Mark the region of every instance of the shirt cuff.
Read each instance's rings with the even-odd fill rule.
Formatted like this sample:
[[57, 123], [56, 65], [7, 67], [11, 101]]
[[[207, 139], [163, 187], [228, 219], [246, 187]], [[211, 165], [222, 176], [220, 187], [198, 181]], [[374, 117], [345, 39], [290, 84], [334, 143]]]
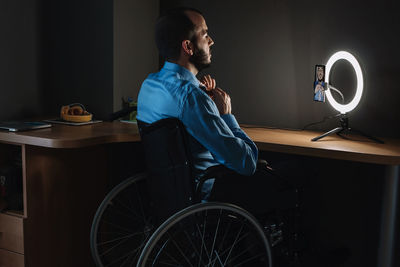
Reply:
[[240, 127], [237, 121], [236, 120], [235, 116], [232, 114], [225, 114], [220, 117], [223, 119], [230, 129], [240, 129]]

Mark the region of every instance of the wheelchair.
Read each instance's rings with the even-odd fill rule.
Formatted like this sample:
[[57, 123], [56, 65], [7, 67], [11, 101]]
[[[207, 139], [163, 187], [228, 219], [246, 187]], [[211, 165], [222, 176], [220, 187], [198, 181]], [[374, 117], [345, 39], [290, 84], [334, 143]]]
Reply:
[[[202, 184], [209, 179], [222, 179], [233, 172], [221, 165], [211, 167], [205, 171], [200, 181], [195, 188], [188, 144], [188, 134], [179, 119], [169, 118], [150, 124], [138, 122], [139, 130], [145, 151], [145, 158], [148, 172], [137, 174], [123, 181], [109, 192], [98, 208], [93, 220], [90, 237], [91, 252], [97, 267], [114, 266], [252, 266], [273, 266], [273, 258], [292, 258], [284, 264], [296, 262], [290, 254], [296, 254], [286, 245], [279, 245], [287, 240], [292, 241], [295, 227], [291, 227], [286, 236], [282, 232], [287, 224], [280, 216], [266, 214], [261, 225], [259, 219], [242, 208], [233, 204], [218, 202], [202, 202], [200, 197]], [[261, 162], [258, 167], [270, 171], [265, 162]]]

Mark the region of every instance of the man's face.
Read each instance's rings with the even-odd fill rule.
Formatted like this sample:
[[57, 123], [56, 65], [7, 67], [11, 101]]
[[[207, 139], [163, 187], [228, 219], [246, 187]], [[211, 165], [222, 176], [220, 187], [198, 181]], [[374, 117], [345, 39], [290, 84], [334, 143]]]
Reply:
[[188, 11], [187, 14], [192, 21], [196, 25], [195, 32], [195, 36], [193, 40], [193, 55], [188, 60], [193, 63], [198, 70], [200, 71], [205, 68], [210, 66], [211, 62], [211, 47], [214, 43], [212, 39], [208, 34], [208, 28], [204, 19], [201, 15], [195, 12]]
[[322, 67], [317, 67], [317, 76], [319, 81], [322, 81], [324, 76], [324, 72]]

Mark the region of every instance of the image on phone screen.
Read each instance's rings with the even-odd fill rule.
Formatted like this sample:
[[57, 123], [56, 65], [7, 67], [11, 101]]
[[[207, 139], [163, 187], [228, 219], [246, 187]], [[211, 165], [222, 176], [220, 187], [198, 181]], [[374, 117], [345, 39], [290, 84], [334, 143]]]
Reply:
[[314, 100], [317, 101], [321, 102], [325, 102], [325, 92], [326, 88], [325, 77], [325, 65], [315, 65], [315, 75], [313, 91], [314, 93]]

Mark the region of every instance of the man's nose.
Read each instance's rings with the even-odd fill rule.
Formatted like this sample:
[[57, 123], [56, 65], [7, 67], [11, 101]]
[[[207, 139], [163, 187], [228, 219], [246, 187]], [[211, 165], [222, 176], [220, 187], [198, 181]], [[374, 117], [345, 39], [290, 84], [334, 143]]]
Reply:
[[210, 37], [209, 36], [210, 41], [209, 39], [209, 46], [215, 45], [214, 44], [214, 42], [212, 38]]

